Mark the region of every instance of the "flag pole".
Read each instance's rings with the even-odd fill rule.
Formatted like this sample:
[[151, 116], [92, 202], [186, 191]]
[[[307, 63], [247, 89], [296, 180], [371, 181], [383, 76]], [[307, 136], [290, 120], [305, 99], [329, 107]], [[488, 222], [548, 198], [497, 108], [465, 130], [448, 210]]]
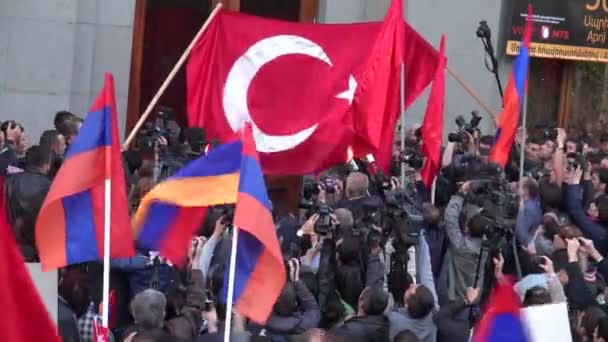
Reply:
[[236, 259], [237, 255], [238, 235], [238, 228], [234, 226], [233, 231], [232, 242], [230, 258], [229, 271], [229, 275], [227, 295], [226, 308], [226, 314], [224, 330], [224, 342], [228, 342], [230, 341], [232, 318], [233, 299], [234, 291]]
[[[106, 179], [104, 189], [105, 204], [104, 207], [104, 248], [103, 271], [102, 319], [102, 326], [107, 329], [109, 328], [109, 295], [110, 261], [110, 240], [111, 218], [111, 179]], [[106, 156], [107, 159], [109, 156]]]
[[207, 29], [209, 25], [222, 7], [223, 6], [221, 2], [219, 2], [209, 16], [175, 65], [157, 92], [138, 121], [129, 134], [123, 145], [123, 149], [127, 149], [135, 137], [137, 133], [152, 111], [158, 102], [160, 98], [164, 93], [188, 57], [201, 36]]
[[[400, 113], [400, 127], [401, 125], [400, 134], [400, 142], [401, 154], [405, 149], [405, 105], [404, 101], [405, 95], [405, 66], [402, 62], [400, 72]], [[401, 182], [402, 186], [405, 186], [405, 163], [401, 162]]]
[[524, 175], [525, 150], [527, 135], [526, 129], [527, 119], [527, 99], [528, 101], [527, 89], [526, 91], [523, 103], [523, 108], [522, 127], [521, 125], [522, 131], [522, 139], [520, 148], [519, 175], [519, 189], [521, 194], [523, 188], [523, 182], [522, 182]]

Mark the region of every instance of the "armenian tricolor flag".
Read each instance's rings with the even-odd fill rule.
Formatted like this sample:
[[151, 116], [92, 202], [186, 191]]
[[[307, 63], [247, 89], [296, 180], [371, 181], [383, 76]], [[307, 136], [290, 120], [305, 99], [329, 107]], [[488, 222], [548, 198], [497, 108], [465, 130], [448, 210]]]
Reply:
[[106, 74], [104, 87], [87, 115], [78, 135], [68, 151], [60, 169], [53, 182], [39, 213], [36, 224], [36, 242], [43, 269], [47, 270], [71, 264], [103, 259], [104, 215], [105, 204], [104, 192], [107, 180], [111, 180], [111, 258], [124, 258], [134, 255], [133, 242], [128, 209], [128, 203], [119, 140], [118, 127], [113, 78], [110, 74]]
[[529, 340], [522, 320], [520, 316], [521, 303], [519, 297], [509, 282], [505, 281], [500, 283], [494, 290], [489, 299], [487, 309], [477, 327], [472, 342], [526, 342]]
[[[271, 203], [268, 197], [262, 171], [250, 128], [244, 130], [242, 149], [241, 177], [239, 183], [234, 220], [238, 236], [233, 301], [236, 310], [257, 323], [264, 324], [270, 315], [273, 307], [286, 282], [286, 273], [276, 231], [271, 212]], [[224, 278], [223, 298], [227, 298], [229, 275], [229, 261]]]
[[228, 143], [212, 149], [209, 154], [192, 162], [162, 183], [158, 185], [144, 197], [135, 216], [134, 225], [139, 245], [160, 251], [163, 256], [179, 262], [183, 259], [192, 235], [200, 225], [206, 206], [236, 203], [234, 222], [238, 236], [237, 256], [233, 297], [236, 308], [239, 312], [254, 321], [264, 323], [267, 319], [286, 281], [286, 274], [276, 232], [271, 213], [270, 204], [262, 172], [249, 126], [245, 131], [243, 141]]
[[134, 218], [133, 229], [139, 246], [160, 251], [161, 255], [178, 264], [182, 264], [185, 259], [187, 248], [193, 235], [201, 225], [205, 217], [208, 206], [235, 203], [237, 199], [237, 193], [239, 181], [241, 164], [241, 143], [237, 142], [220, 146], [211, 150], [207, 155], [193, 161], [181, 169], [175, 174], [153, 188], [142, 200]]
[[508, 161], [511, 149], [519, 122], [519, 114], [525, 98], [526, 94], [528, 70], [529, 66], [529, 49], [532, 31], [532, 6], [529, 4], [526, 27], [524, 33], [524, 38], [520, 47], [520, 52], [514, 63], [511, 75], [507, 84], [503, 102], [503, 111], [500, 117], [494, 145], [491, 151], [490, 158], [492, 161], [504, 167]]

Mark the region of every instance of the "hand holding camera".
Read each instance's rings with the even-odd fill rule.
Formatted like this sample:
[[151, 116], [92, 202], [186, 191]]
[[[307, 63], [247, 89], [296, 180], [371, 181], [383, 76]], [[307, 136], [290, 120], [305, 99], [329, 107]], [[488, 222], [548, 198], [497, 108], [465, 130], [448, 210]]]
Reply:
[[582, 167], [578, 166], [576, 167], [570, 167], [567, 172], [565, 177], [565, 181], [567, 184], [576, 185], [580, 184], [583, 175], [583, 171]]
[[192, 241], [188, 255], [190, 260], [189, 259], [191, 269], [199, 269], [199, 261], [202, 251], [204, 245], [206, 241], [206, 238], [202, 237], [193, 237]]
[[551, 259], [545, 256], [541, 256], [540, 255], [538, 264], [539, 266], [546, 274], [551, 275], [555, 274], [554, 265]]
[[213, 235], [214, 237], [218, 238], [222, 236], [227, 226], [226, 219], [224, 215], [222, 215], [216, 220], [214, 228]]
[[592, 240], [583, 238], [579, 238], [578, 241], [580, 242], [581, 246], [581, 250], [583, 251], [593, 259], [597, 262], [599, 262], [604, 259], [602, 255], [601, 255], [594, 245], [594, 243]]
[[313, 214], [301, 227], [298, 233], [299, 236], [306, 235], [313, 235], [315, 232], [315, 225], [318, 219], [319, 219], [319, 215], [317, 214]]

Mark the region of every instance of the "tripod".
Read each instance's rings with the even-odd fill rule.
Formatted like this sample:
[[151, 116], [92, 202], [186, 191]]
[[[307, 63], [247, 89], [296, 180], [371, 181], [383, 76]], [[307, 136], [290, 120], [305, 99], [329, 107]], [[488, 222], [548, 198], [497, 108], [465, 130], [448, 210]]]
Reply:
[[[493, 258], [501, 254], [505, 255], [504, 251], [509, 251], [510, 253], [505, 260], [512, 255], [515, 265], [515, 269], [518, 281], [522, 276], [521, 266], [518, 254], [516, 239], [511, 231], [500, 230], [499, 237], [485, 239], [482, 243], [477, 263], [474, 285], [476, 288], [481, 277], [481, 268], [483, 263], [484, 270], [482, 282], [482, 287], [480, 293], [480, 304], [486, 301], [495, 282]], [[474, 326], [473, 308], [469, 308], [469, 321], [471, 326]], [[503, 249], [504, 246], [510, 250]], [[495, 231], [500, 229], [495, 227]]]

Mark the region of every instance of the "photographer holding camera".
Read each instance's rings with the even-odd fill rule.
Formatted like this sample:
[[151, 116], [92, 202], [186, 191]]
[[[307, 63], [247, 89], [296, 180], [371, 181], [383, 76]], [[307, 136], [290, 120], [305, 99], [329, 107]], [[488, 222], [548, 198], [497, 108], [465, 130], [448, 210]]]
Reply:
[[[439, 301], [441, 305], [465, 297], [467, 287], [479, 288], [481, 284], [475, 284], [476, 274], [479, 256], [482, 251], [482, 241], [486, 226], [482, 220], [478, 208], [473, 208], [473, 213], [467, 211], [463, 230], [460, 224], [465, 198], [471, 190], [471, 182], [467, 181], [461, 187], [457, 194], [453, 196], [445, 210], [444, 221], [448, 241], [448, 245], [440, 275], [438, 287]], [[480, 268], [478, 279], [483, 279], [483, 268]], [[481, 260], [483, 266], [486, 260]]]

